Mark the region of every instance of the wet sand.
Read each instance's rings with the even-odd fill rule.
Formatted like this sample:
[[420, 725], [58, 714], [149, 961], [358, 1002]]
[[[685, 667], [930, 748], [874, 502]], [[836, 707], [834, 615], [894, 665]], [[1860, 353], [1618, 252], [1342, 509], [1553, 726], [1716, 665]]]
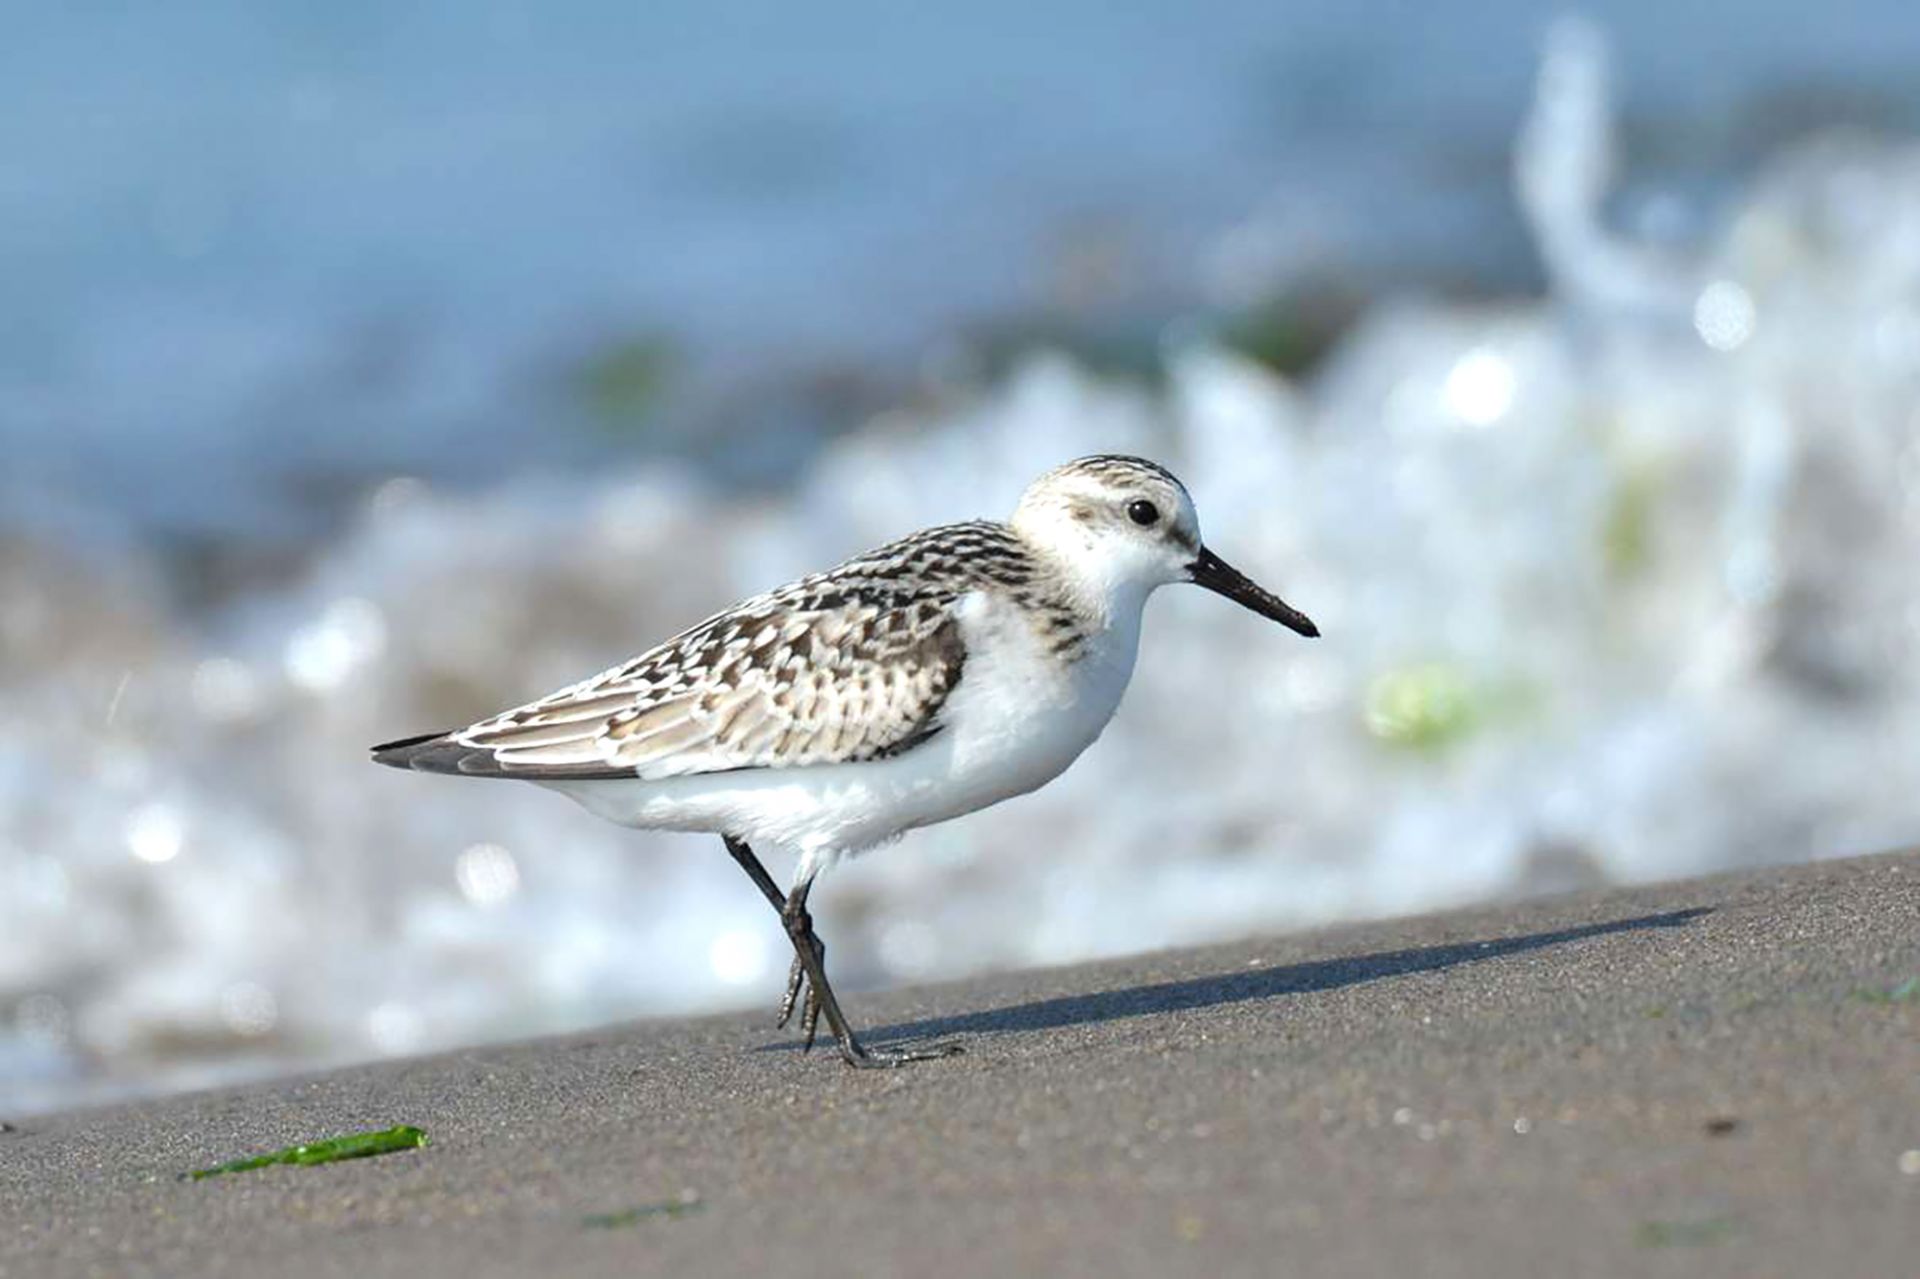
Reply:
[[[1902, 984], [1920, 976], [1920, 854], [1899, 854], [1547, 900], [851, 998], [875, 1039], [959, 1034], [967, 1054], [891, 1073], [853, 1074], [826, 1051], [804, 1057], [761, 1016], [661, 1021], [84, 1112], [19, 1120], [0, 1134], [0, 1275], [158, 1274], [527, 1275], [741, 1274], [1890, 1275], [1920, 1274], [1920, 989]], [[428, 1130], [430, 1148], [356, 1162], [182, 1182], [177, 1173], [302, 1140], [405, 1123]]]

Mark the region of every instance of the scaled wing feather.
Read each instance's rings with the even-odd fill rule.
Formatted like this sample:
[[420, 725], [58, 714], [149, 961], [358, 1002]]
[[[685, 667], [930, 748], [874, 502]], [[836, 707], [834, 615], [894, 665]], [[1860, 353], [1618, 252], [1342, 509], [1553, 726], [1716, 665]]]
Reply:
[[962, 675], [965, 653], [955, 609], [974, 590], [1013, 591], [1040, 619], [1040, 627], [1057, 629], [1072, 610], [1038, 584], [1039, 572], [1026, 547], [1004, 524], [978, 520], [924, 531], [746, 602], [601, 675], [451, 734], [392, 743], [382, 762], [466, 774], [549, 780], [622, 777], [663, 778], [729, 770], [863, 761], [900, 753], [939, 732], [944, 703]]
[[850, 762], [882, 757], [923, 740], [937, 730], [939, 711], [960, 674], [964, 654], [956, 623], [947, 607], [931, 610], [910, 599], [895, 607], [839, 596], [823, 608], [792, 607], [805, 602], [771, 596], [757, 612], [749, 606], [717, 617], [598, 677], [451, 735], [463, 746], [489, 751], [502, 770], [546, 777], [628, 775], [652, 779], [740, 769]]

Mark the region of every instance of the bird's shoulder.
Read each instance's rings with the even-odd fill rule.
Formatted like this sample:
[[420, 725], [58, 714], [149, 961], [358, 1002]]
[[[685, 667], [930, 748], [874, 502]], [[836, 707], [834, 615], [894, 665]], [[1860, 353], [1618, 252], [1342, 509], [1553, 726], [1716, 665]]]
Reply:
[[629, 686], [670, 692], [691, 682], [711, 681], [742, 665], [769, 674], [802, 665], [812, 671], [852, 670], [918, 650], [953, 623], [953, 610], [969, 592], [997, 587], [1015, 591], [1036, 581], [1038, 569], [1029, 550], [1008, 527], [989, 520], [928, 528], [849, 559], [836, 566], [743, 600], [576, 688], [588, 690]]

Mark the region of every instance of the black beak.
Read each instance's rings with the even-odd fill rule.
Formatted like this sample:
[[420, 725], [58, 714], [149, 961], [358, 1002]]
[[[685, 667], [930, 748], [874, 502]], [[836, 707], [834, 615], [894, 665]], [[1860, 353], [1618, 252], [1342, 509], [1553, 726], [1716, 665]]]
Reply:
[[1203, 546], [1189, 568], [1191, 581], [1240, 604], [1252, 611], [1286, 626], [1303, 636], [1316, 638], [1320, 632], [1308, 617], [1255, 583]]

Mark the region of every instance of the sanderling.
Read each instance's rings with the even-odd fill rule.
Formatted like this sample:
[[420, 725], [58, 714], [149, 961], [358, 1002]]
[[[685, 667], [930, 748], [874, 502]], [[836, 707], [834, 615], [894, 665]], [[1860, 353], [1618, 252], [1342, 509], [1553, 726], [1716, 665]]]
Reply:
[[[777, 1024], [785, 1027], [804, 988], [804, 1042], [811, 1047], [822, 1014], [850, 1066], [890, 1066], [958, 1051], [956, 1044], [869, 1049], [856, 1037], [834, 997], [806, 902], [818, 872], [840, 858], [1034, 789], [1058, 775], [1093, 742], [1115, 712], [1134, 666], [1145, 599], [1162, 584], [1195, 582], [1308, 637], [1319, 633], [1306, 616], [1248, 579], [1203, 546], [1190, 496], [1172, 473], [1145, 459], [1104, 454], [1069, 462], [1030, 484], [1008, 522], [976, 521], [928, 529], [729, 608], [611, 670], [465, 728], [375, 746], [376, 762], [430, 772], [532, 781], [562, 792], [602, 817], [631, 827], [716, 833], [780, 916], [795, 953]], [[799, 856], [791, 890], [783, 895], [752, 850], [771, 843]]]

